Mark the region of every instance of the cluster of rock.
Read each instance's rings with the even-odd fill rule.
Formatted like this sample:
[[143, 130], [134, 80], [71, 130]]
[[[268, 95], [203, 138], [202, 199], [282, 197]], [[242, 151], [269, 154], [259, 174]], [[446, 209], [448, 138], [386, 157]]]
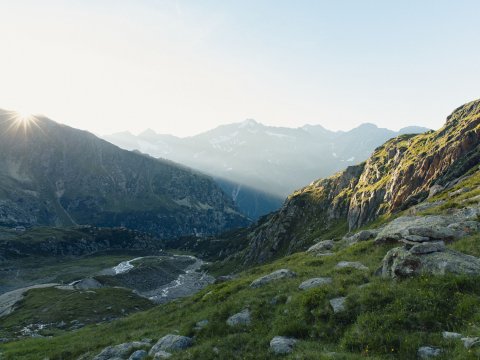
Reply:
[[149, 356], [156, 360], [161, 359], [165, 359], [171, 357], [173, 352], [185, 350], [193, 345], [193, 339], [189, 337], [170, 334], [159, 339], [157, 343], [152, 347], [151, 340], [147, 339], [140, 341], [130, 342], [108, 347], [104, 349], [92, 359], [95, 360], [141, 360]]
[[[471, 349], [472, 347], [480, 345], [480, 337], [463, 337], [463, 335], [459, 333], [453, 332], [444, 331], [442, 334], [443, 339], [453, 341], [458, 340], [462, 341], [465, 349]], [[444, 350], [438, 347], [432, 346], [421, 346], [417, 352], [418, 358], [423, 359], [428, 359], [435, 358], [441, 356]]]
[[443, 275], [448, 273], [457, 274], [480, 274], [480, 259], [473, 256], [468, 255], [446, 248], [445, 243], [455, 240], [476, 232], [480, 230], [480, 223], [476, 220], [479, 213], [479, 208], [466, 208], [456, 211], [448, 216], [443, 215], [433, 216], [406, 216], [395, 219], [380, 230], [375, 239], [376, 243], [392, 242], [393, 241], [403, 243], [402, 247], [391, 249], [386, 255], [378, 272], [384, 277], [397, 278], [418, 275], [422, 273], [437, 275]]

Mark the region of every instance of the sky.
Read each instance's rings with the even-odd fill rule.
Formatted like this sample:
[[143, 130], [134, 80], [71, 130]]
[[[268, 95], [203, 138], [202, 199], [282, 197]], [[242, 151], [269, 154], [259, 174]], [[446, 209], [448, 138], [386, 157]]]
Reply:
[[44, 0], [40, 1], [0, 0], [0, 108], [45, 115], [59, 122], [99, 134], [107, 134], [127, 130], [137, 134], [147, 128], [180, 136], [190, 136], [223, 124], [239, 122], [249, 117], [268, 125], [294, 127], [310, 124], [320, 124], [332, 130], [346, 130], [367, 122], [396, 130], [409, 124], [438, 129], [453, 109], [480, 96], [480, 36], [480, 1], [408, 0], [397, 1], [375, 0], [288, 0]]

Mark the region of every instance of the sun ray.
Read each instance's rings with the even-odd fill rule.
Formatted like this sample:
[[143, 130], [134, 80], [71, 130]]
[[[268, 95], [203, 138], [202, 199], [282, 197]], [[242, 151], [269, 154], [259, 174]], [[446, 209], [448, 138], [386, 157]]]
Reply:
[[9, 112], [7, 121], [10, 123], [7, 128], [6, 132], [12, 135], [17, 135], [21, 132], [26, 137], [32, 130], [35, 127], [41, 130], [37, 122], [38, 122], [37, 116], [30, 112], [21, 110], [19, 111], [11, 111]]

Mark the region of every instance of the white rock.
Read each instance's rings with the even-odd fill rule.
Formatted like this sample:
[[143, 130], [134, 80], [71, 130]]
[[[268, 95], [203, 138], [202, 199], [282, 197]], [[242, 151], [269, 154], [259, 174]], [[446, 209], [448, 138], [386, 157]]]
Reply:
[[459, 339], [463, 336], [460, 333], [444, 331], [443, 333], [442, 331], [442, 335], [444, 339]]
[[423, 346], [418, 349], [417, 354], [420, 359], [429, 359], [435, 357], [440, 356], [442, 352], [442, 350], [438, 348], [429, 346]]
[[480, 338], [478, 337], [465, 337], [460, 339], [463, 341], [464, 345], [465, 348], [468, 349], [472, 348], [474, 346], [478, 345], [480, 342]]

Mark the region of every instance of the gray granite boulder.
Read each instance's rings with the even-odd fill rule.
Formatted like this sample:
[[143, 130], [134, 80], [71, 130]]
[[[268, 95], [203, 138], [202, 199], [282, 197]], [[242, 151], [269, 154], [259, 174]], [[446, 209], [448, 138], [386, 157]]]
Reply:
[[305, 290], [318, 287], [324, 285], [331, 284], [332, 282], [332, 278], [322, 277], [318, 277], [320, 278], [315, 278], [309, 279], [303, 282], [299, 285], [299, 289], [301, 290]]
[[448, 249], [441, 251], [430, 252], [426, 253], [418, 252], [413, 253], [405, 247], [399, 247], [390, 250], [383, 259], [380, 272], [382, 277], [391, 278], [401, 278], [423, 274], [441, 275], [452, 274], [480, 275], [480, 259], [472, 256]]
[[170, 352], [175, 351], [184, 350], [193, 345], [193, 339], [189, 337], [177, 335], [169, 334], [160, 339], [151, 349], [148, 354], [152, 356], [156, 354], [160, 351]]
[[334, 247], [334, 241], [332, 240], [323, 240], [325, 241], [320, 241], [315, 244], [308, 249], [307, 252], [311, 253], [315, 253], [322, 252], [330, 250]]
[[407, 216], [402, 216], [393, 220], [383, 227], [375, 238], [376, 243], [394, 242], [403, 239], [420, 242], [434, 240], [440, 240], [449, 241], [457, 239], [478, 231], [480, 227], [480, 223], [476, 220], [480, 210], [478, 207], [469, 207], [463, 209], [453, 210], [451, 214], [447, 215]]
[[259, 278], [253, 281], [250, 285], [250, 287], [255, 288], [257, 288], [265, 285], [273, 281], [289, 278], [292, 278], [296, 276], [296, 273], [288, 269], [281, 269]]
[[244, 309], [244, 310], [240, 312], [229, 317], [226, 321], [227, 325], [234, 327], [235, 326], [246, 326], [250, 325], [251, 321], [251, 314], [249, 309]]
[[346, 298], [347, 297], [340, 297], [332, 299], [329, 301], [334, 313], [338, 313], [343, 311], [347, 308], [345, 306]]
[[293, 352], [294, 346], [299, 341], [293, 338], [292, 338], [280, 336], [275, 336], [270, 342], [270, 348], [273, 353], [277, 355], [285, 355], [290, 353]]

